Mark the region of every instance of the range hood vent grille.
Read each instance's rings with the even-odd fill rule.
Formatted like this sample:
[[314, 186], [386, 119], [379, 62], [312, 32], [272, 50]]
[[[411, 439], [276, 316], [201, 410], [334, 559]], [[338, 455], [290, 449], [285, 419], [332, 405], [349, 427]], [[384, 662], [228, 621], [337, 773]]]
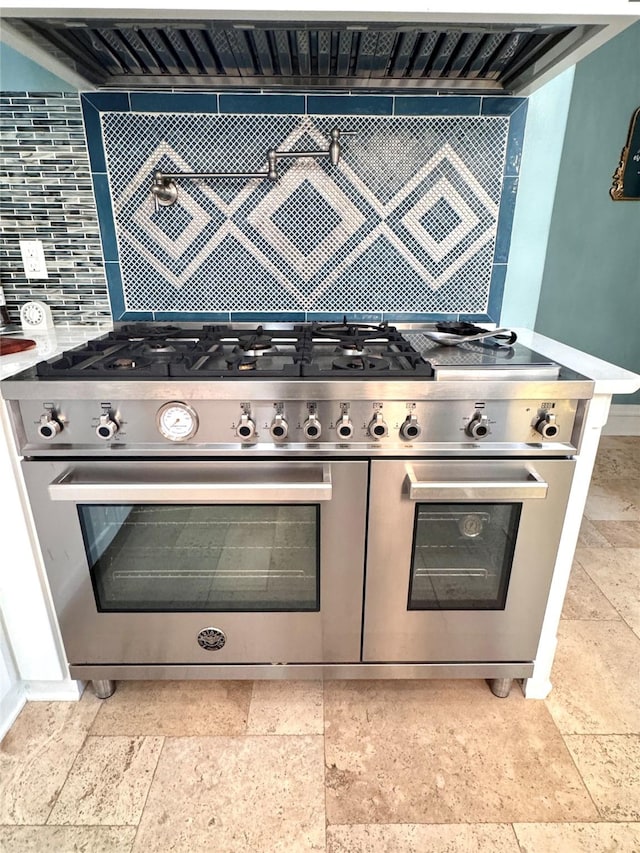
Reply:
[[314, 24], [217, 23], [209, 21], [169, 22], [123, 21], [84, 19], [69, 20], [9, 18], [6, 22], [94, 84], [103, 87], [210, 86], [289, 87], [384, 90], [431, 89], [443, 91], [511, 92], [515, 81], [528, 72], [550, 51], [557, 57], [566, 42], [572, 47], [592, 28], [533, 24], [477, 26], [430, 25]]

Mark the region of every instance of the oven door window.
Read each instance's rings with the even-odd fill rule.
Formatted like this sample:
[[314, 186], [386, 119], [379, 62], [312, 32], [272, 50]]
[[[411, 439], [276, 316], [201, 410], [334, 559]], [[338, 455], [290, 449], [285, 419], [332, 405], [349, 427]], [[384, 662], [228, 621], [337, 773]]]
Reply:
[[98, 610], [102, 612], [145, 611], [318, 611], [320, 606], [319, 591], [319, 541], [320, 505], [91, 505], [78, 505], [79, 517]]
[[522, 504], [504, 503], [494, 504], [484, 503], [470, 504], [418, 503], [416, 507], [408, 604], [408, 610], [502, 610], [505, 606]]

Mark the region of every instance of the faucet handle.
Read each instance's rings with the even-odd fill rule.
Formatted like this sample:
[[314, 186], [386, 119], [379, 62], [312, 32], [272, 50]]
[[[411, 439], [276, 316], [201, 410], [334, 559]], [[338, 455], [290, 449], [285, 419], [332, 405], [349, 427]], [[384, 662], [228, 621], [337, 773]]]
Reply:
[[163, 206], [169, 206], [174, 204], [177, 199], [178, 195], [177, 187], [174, 180], [170, 177], [161, 172], [155, 172], [151, 188], [151, 191], [154, 196], [155, 209], [158, 210], [158, 205]]
[[328, 153], [332, 165], [336, 165], [339, 163], [341, 152], [341, 145], [340, 140], [342, 136], [352, 136], [356, 134], [356, 131], [342, 131], [337, 127], [333, 127], [330, 132], [331, 140]]

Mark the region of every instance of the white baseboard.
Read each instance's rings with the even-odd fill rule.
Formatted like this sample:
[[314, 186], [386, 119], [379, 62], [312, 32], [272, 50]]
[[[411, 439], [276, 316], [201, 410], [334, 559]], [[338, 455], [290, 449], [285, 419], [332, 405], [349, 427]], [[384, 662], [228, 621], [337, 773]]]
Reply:
[[631, 404], [631, 405], [618, 404], [611, 406], [608, 420], [602, 431], [602, 435], [621, 435], [619, 436], [631, 435], [635, 436], [640, 435], [640, 405]]
[[85, 682], [72, 680], [62, 681], [32, 681], [24, 682], [25, 694], [27, 701], [76, 701], [80, 699], [84, 690]]
[[15, 721], [26, 701], [26, 694], [23, 681], [19, 681], [11, 687], [9, 691], [0, 701], [0, 742], [3, 739]]

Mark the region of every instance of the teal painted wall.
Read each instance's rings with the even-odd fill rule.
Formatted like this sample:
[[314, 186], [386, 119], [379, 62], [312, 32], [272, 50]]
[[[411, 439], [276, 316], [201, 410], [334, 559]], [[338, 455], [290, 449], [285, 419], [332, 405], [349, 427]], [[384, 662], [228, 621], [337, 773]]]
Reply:
[[1, 41], [0, 46], [0, 91], [39, 92], [76, 92], [76, 88], [17, 51]]
[[[626, 138], [632, 113], [640, 104], [640, 21], [577, 64], [550, 230], [547, 253], [535, 327], [537, 331], [628, 369], [640, 373], [640, 201], [613, 202], [608, 195], [612, 176]], [[639, 393], [614, 399], [621, 403], [640, 403]]]
[[501, 326], [533, 328], [535, 321], [541, 290], [548, 239], [566, 125], [571, 98], [575, 67], [572, 66], [532, 94], [529, 100], [517, 197], [504, 293], [500, 321]]

